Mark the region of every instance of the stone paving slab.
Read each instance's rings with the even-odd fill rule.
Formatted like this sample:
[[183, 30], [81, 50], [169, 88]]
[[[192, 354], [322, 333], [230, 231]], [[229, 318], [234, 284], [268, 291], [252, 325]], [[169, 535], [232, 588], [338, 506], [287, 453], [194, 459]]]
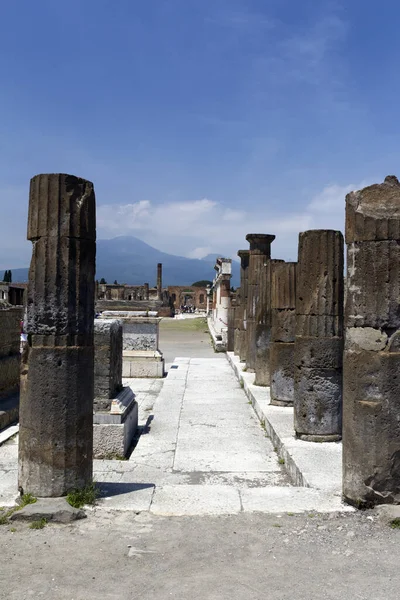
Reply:
[[317, 443], [298, 440], [294, 437], [293, 418], [293, 408], [270, 406], [269, 388], [261, 387], [253, 385], [255, 375], [242, 370], [246, 366], [231, 352], [227, 352], [227, 358], [239, 380], [243, 382], [244, 390], [258, 417], [263, 423], [277, 450], [278, 454], [285, 463], [286, 468], [297, 485], [307, 487], [322, 493], [326, 497], [324, 501], [327, 507], [331, 498], [331, 510], [344, 510], [348, 511], [353, 509], [340, 501], [342, 493], [342, 450], [341, 443]]

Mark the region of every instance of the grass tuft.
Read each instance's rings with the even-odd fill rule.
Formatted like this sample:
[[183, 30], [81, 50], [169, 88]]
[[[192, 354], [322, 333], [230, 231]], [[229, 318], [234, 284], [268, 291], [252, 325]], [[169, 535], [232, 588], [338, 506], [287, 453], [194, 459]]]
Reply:
[[394, 518], [394, 519], [390, 521], [390, 527], [393, 529], [400, 529], [400, 518]]
[[19, 500], [19, 508], [22, 508], [29, 504], [32, 504], [37, 502], [37, 498], [33, 496], [34, 495], [30, 493], [26, 493], [22, 495]]
[[99, 490], [94, 481], [92, 483], [84, 488], [74, 490], [69, 493], [66, 498], [67, 502], [74, 508], [81, 508], [85, 505], [95, 505], [97, 499], [99, 495]]
[[39, 519], [41, 520], [32, 521], [29, 526], [30, 529], [43, 529], [47, 524], [47, 519], [43, 518]]
[[284, 458], [280, 458], [279, 457], [278, 462], [280, 465], [284, 465], [285, 464], [285, 460]]

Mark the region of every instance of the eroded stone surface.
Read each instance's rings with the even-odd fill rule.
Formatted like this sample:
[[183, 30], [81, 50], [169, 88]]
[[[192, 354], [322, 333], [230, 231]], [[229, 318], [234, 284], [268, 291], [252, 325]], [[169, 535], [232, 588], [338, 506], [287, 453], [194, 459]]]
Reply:
[[296, 336], [294, 356], [295, 368], [294, 401], [294, 418], [296, 435], [308, 441], [332, 441], [341, 438], [342, 410], [343, 292], [343, 236], [339, 231], [327, 230], [313, 230], [299, 234], [299, 260], [297, 268], [296, 293]]
[[399, 308], [400, 286], [400, 183], [392, 176], [386, 178], [383, 184], [376, 184], [359, 191], [350, 193], [346, 198], [347, 277], [348, 285], [345, 315], [346, 337], [343, 378], [344, 391], [343, 408], [343, 491], [346, 499], [357, 506], [400, 502], [400, 343], [400, 312]]
[[34, 243], [29, 275], [27, 317], [26, 327], [29, 341], [22, 358], [21, 375], [19, 462], [19, 486], [21, 490], [42, 497], [64, 496], [73, 488], [83, 487], [92, 481], [93, 400], [94, 394], [93, 378], [94, 358], [93, 337], [95, 253], [95, 197], [92, 183], [69, 174], [38, 175], [31, 180], [28, 227], [28, 238]]

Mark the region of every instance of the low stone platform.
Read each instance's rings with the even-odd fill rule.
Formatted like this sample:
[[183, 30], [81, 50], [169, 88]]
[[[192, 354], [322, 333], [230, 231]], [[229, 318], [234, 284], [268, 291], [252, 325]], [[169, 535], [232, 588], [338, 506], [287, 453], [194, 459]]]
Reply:
[[93, 452], [95, 458], [114, 457], [125, 457], [128, 455], [137, 431], [138, 421], [138, 404], [135, 399], [135, 395], [130, 387], [125, 387], [111, 403], [111, 411], [95, 412], [93, 416], [94, 429], [93, 430]]
[[156, 350], [123, 350], [123, 363], [122, 376], [125, 378], [160, 378], [164, 377], [164, 358], [160, 351]]
[[212, 342], [215, 352], [226, 352], [227, 348], [227, 331], [224, 335], [216, 331], [212, 322], [212, 318], [208, 318], [207, 322], [209, 331], [212, 339]]
[[[295, 438], [293, 422], [293, 407], [280, 407], [270, 405], [270, 388], [254, 385], [255, 374], [243, 371], [246, 363], [241, 363], [238, 357], [231, 352], [227, 352], [227, 358], [239, 380], [243, 382], [243, 388], [257, 415], [263, 425], [277, 452], [296, 485], [302, 486], [313, 489], [340, 502], [342, 495], [342, 442], [332, 443], [326, 443], [306, 442]], [[353, 510], [349, 506], [343, 503], [342, 510]]]

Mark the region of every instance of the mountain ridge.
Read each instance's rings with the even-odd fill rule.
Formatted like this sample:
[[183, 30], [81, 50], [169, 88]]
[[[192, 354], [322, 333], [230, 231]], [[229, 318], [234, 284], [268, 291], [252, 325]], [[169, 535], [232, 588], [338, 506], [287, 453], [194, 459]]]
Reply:
[[[212, 280], [215, 275], [214, 266], [216, 257], [224, 255], [212, 254], [200, 259], [192, 259], [163, 252], [153, 247], [134, 236], [119, 236], [115, 238], [97, 241], [96, 262], [96, 279], [104, 278], [109, 284], [116, 280], [120, 283], [124, 283], [132, 285], [141, 285], [147, 281], [151, 286], [156, 286], [156, 279], [157, 263], [163, 263], [163, 287], [177, 285], [188, 286], [199, 280]], [[14, 282], [23, 282], [28, 280], [28, 268], [11, 269]], [[240, 279], [240, 267], [238, 261], [232, 260], [232, 286], [238, 287]]]

